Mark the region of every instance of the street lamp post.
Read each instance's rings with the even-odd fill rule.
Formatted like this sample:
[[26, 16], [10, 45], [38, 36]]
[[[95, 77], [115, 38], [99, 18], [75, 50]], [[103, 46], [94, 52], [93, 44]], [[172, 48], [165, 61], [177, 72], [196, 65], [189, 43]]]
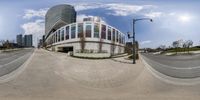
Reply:
[[133, 38], [133, 56], [132, 54], [133, 58], [133, 64], [137, 63], [135, 62], [136, 56], [135, 43], [135, 24], [137, 21], [144, 20], [150, 20], [152, 22], [154, 21], [150, 18], [142, 18], [140, 19], [133, 19], [133, 36], [131, 37], [130, 36], [129, 32], [128, 34], [128, 38], [132, 38]]

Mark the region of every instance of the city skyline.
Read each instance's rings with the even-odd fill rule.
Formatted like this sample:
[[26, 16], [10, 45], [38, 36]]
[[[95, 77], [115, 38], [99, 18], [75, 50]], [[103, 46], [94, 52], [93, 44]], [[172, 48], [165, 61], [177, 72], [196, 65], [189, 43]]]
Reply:
[[[136, 41], [137, 39], [142, 47], [157, 47], [163, 44], [167, 45], [171, 45], [173, 41], [182, 39], [185, 40], [189, 40], [189, 39], [194, 41], [194, 45], [198, 45], [200, 40], [197, 38], [200, 36], [197, 31], [200, 24], [197, 20], [199, 15], [198, 12], [198, 5], [199, 1], [194, 1], [182, 0], [181, 2], [177, 0], [175, 1], [170, 0], [165, 2], [160, 1], [156, 0], [142, 0], [138, 1], [134, 0], [132, 1], [128, 0], [124, 2], [121, 2], [118, 0], [114, 2], [111, 0], [106, 2], [99, 0], [95, 2], [89, 1], [78, 1], [80, 0], [72, 1], [67, 2], [63, 0], [55, 1], [50, 1], [45, 4], [46, 0], [42, 1], [23, 1], [23, 3], [18, 0], [12, 1], [12, 4], [8, 1], [3, 0], [0, 4], [2, 14], [0, 14], [0, 27], [4, 27], [0, 29], [0, 39], [9, 39], [13, 40], [17, 34], [33, 34], [34, 46], [36, 46], [37, 42], [37, 38], [41, 38], [42, 35], [44, 35], [44, 16], [49, 8], [56, 5], [61, 4], [69, 4], [74, 5], [77, 12], [78, 17], [77, 19], [78, 21], [85, 17], [90, 16], [98, 16], [102, 18], [105, 22], [119, 29], [124, 33], [128, 32], [128, 31], [132, 32], [132, 18], [151, 17], [154, 21], [153, 23], [145, 22], [147, 21], [136, 23]], [[12, 13], [7, 12], [12, 10]]]

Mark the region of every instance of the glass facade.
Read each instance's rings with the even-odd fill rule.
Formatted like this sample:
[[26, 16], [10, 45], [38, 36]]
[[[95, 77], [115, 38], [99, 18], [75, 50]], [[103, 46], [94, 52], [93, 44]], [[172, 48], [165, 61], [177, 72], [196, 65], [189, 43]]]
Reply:
[[55, 43], [55, 34], [53, 34], [53, 43]]
[[102, 25], [101, 28], [101, 37], [102, 39], [106, 39], [106, 25]]
[[[116, 29], [110, 26], [99, 23], [90, 23], [86, 22], [88, 23], [76, 23], [68, 25], [64, 28], [62, 28], [56, 31], [48, 38], [47, 43], [48, 44], [56, 43], [62, 41], [71, 39], [80, 38], [82, 33], [82, 35], [84, 35], [89, 38], [100, 38], [99, 36], [101, 36], [102, 39], [105, 39], [111, 41], [113, 41], [109, 43], [115, 42], [113, 43], [125, 44], [125, 35]], [[77, 33], [77, 38], [76, 36]], [[100, 27], [101, 25], [101, 29]], [[93, 33], [93, 37], [92, 36]], [[102, 34], [99, 34], [100, 33]]]
[[64, 39], [64, 29], [62, 29], [61, 34], [61, 41], [65, 40]]
[[115, 29], [113, 29], [112, 32], [113, 34], [112, 41], [115, 42], [115, 36], [116, 38], [115, 32], [116, 34]]
[[84, 36], [82, 35], [84, 34], [83, 31], [83, 23], [78, 23], [78, 36], [79, 38]]
[[[51, 36], [50, 35], [53, 29], [57, 29], [56, 30], [65, 25], [65, 23], [72, 23], [76, 22], [76, 12], [73, 6], [64, 4], [60, 4], [62, 5], [57, 5], [49, 9], [46, 14], [45, 19], [45, 37]], [[57, 23], [56, 25], [54, 24]], [[63, 21], [60, 21], [61, 20]]]
[[65, 35], [66, 33], [65, 38], [67, 41], [69, 38], [69, 26], [67, 26], [65, 31], [66, 31]]
[[99, 38], [99, 25], [100, 24], [96, 23], [94, 25], [94, 38]]
[[58, 42], [57, 37], [57, 31], [55, 34], [55, 39], [56, 41], [54, 42]]
[[116, 31], [116, 42], [119, 42], [119, 33], [120, 32]]
[[119, 43], [121, 43], [121, 33], [119, 33]]
[[58, 30], [58, 43], [60, 40], [60, 30]]
[[76, 34], [76, 24], [72, 24], [74, 25], [71, 25], [71, 37], [72, 39], [75, 38]]
[[107, 39], [110, 40], [111, 40], [111, 27], [108, 27], [108, 33], [107, 31], [108, 35]]
[[91, 37], [92, 29], [92, 28], [91, 24], [87, 25], [86, 26], [86, 37]]

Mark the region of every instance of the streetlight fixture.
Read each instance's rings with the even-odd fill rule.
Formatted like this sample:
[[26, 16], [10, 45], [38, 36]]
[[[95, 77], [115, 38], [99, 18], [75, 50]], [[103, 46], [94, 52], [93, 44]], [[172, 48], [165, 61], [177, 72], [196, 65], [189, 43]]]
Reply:
[[135, 24], [137, 21], [144, 20], [150, 20], [148, 21], [153, 22], [153, 19], [149, 18], [141, 18], [139, 19], [133, 19], [133, 36], [131, 37], [129, 31], [128, 34], [128, 38], [134, 38], [133, 39], [133, 64], [137, 63], [135, 62], [136, 56], [135, 43]]

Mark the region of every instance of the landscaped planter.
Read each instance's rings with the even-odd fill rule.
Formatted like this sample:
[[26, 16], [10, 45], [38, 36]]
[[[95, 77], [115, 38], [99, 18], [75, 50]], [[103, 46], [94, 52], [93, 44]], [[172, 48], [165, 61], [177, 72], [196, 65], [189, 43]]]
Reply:
[[101, 59], [110, 58], [110, 54], [106, 53], [76, 53], [71, 56], [81, 58], [92, 59]]

